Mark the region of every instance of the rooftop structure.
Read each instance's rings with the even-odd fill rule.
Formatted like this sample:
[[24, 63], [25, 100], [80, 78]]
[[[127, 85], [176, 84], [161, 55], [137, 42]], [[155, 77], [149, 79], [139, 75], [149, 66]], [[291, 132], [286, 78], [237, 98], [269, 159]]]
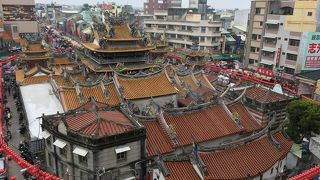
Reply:
[[152, 14], [157, 11], [167, 10], [169, 8], [180, 8], [182, 3], [182, 0], [148, 0], [148, 1], [144, 3], [144, 13], [147, 14]]
[[[42, 116], [43, 126], [46, 142], [45, 151], [47, 161], [46, 162], [48, 167], [52, 167], [50, 170], [62, 178], [70, 176], [81, 176], [85, 178], [91, 179], [97, 176], [97, 171], [99, 172], [103, 166], [105, 170], [111, 172], [112, 177], [117, 177], [123, 179], [136, 177], [137, 173], [143, 176], [143, 170], [133, 173], [130, 169], [138, 162], [144, 159], [144, 153], [145, 129], [134, 119], [130, 116], [121, 108], [109, 106], [104, 106], [100, 103], [96, 103], [93, 98], [82, 107], [64, 114], [57, 114], [49, 116]], [[102, 178], [107, 178], [107, 174], [102, 173], [98, 176]], [[53, 156], [60, 157], [56, 160], [52, 161]], [[117, 171], [120, 167], [123, 171]]]
[[[94, 25], [93, 31], [91, 32], [94, 40], [90, 42], [86, 42], [82, 43], [85, 48], [85, 54], [90, 60], [90, 64], [97, 69], [110, 69], [110, 65], [115, 68], [116, 65], [121, 63], [125, 65], [131, 65], [133, 64], [138, 66], [141, 65], [148, 66], [147, 61], [148, 63], [147, 53], [151, 50], [156, 48], [151, 46], [147, 43], [146, 39], [142, 38], [139, 32], [133, 27], [129, 27], [129, 25], [125, 23], [123, 18], [112, 18], [110, 17], [107, 25], [102, 24], [98, 24]], [[96, 29], [99, 27], [101, 29]]]

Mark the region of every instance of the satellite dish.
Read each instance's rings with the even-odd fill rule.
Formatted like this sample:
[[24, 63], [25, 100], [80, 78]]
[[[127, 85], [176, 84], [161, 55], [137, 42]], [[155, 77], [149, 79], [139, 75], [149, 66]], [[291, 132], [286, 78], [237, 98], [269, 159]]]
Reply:
[[281, 85], [280, 84], [276, 84], [273, 89], [273, 91], [279, 94], [283, 94], [283, 90]]

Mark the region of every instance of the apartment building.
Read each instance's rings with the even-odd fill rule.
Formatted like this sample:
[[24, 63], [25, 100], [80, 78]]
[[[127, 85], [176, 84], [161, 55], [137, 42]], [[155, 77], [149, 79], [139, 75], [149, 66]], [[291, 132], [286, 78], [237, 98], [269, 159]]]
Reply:
[[148, 1], [144, 3], [144, 10], [145, 14], [152, 14], [156, 11], [160, 11], [169, 9], [170, 8], [180, 8], [181, 6], [182, 0], [146, 0]]
[[[310, 57], [304, 53], [310, 47], [308, 43], [312, 37], [311, 33], [316, 31], [317, 23], [317, 18], [316, 14], [318, 6], [318, 1], [295, 1], [291, 0], [275, 1], [259, 0], [257, 1], [252, 1], [251, 10], [249, 17], [245, 57], [245, 64], [252, 67], [260, 67], [273, 70], [286, 79], [292, 79], [294, 75], [302, 70], [314, 70], [315, 66], [304, 68], [306, 61], [306, 56]], [[311, 55], [316, 57], [311, 60], [315, 59], [320, 55], [315, 53]]]
[[197, 9], [174, 8], [164, 12], [155, 13], [152, 19], [145, 19], [145, 32], [150, 34], [151, 37], [153, 37], [161, 35], [165, 35], [169, 44], [169, 46], [177, 48], [187, 49], [191, 49], [194, 42], [199, 43], [199, 49], [202, 50], [215, 50], [215, 51], [220, 49], [221, 33], [221, 21], [215, 21], [212, 17], [203, 19], [200, 13], [197, 13]]
[[[5, 26], [12, 26], [11, 30], [12, 29], [19, 33], [31, 33], [38, 32], [38, 25], [36, 19], [35, 4], [35, 0], [1, 0], [0, 3], [0, 9], [3, 13], [3, 18]], [[13, 33], [9, 32], [7, 32], [11, 34]]]

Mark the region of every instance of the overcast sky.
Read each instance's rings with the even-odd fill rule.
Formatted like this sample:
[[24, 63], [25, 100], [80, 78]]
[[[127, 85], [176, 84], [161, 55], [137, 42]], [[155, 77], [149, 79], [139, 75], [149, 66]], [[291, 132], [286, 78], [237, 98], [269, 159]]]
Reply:
[[[250, 7], [250, 1], [252, 0], [208, 0], [208, 5], [209, 5], [214, 8], [219, 9], [232, 9], [236, 8], [243, 9], [249, 9]], [[66, 4], [70, 5], [74, 4], [77, 5], [85, 3], [94, 4], [98, 2], [102, 2], [103, 0], [35, 0], [37, 4], [38, 3], [46, 3], [55, 2], [59, 4]], [[129, 4], [134, 6], [135, 7], [143, 7], [143, 2], [147, 1], [145, 0], [104, 0], [105, 3], [106, 2], [115, 2], [118, 4]], [[188, 0], [182, 0], [183, 7], [188, 7]]]

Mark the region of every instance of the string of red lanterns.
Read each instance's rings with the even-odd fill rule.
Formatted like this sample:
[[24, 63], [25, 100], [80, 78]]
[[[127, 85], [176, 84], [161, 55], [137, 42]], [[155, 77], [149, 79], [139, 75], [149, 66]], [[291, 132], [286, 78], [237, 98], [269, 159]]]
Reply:
[[[52, 175], [46, 172], [41, 170], [37, 167], [33, 165], [32, 165], [26, 161], [11, 149], [8, 146], [4, 140], [3, 136], [4, 128], [2, 120], [3, 120], [4, 114], [4, 106], [1, 102], [0, 107], [0, 116], [1, 120], [0, 125], [0, 151], [1, 153], [5, 153], [8, 159], [11, 159], [18, 165], [23, 169], [24, 169], [33, 176], [38, 178], [40, 180], [63, 180], [60, 178]], [[1, 62], [0, 63], [0, 78], [2, 78], [2, 66], [7, 63], [19, 58], [19, 55], [13, 55], [15, 56], [10, 56], [5, 60]], [[2, 101], [3, 99], [3, 83], [4, 82], [0, 81], [0, 95]], [[14, 176], [9, 179], [11, 180], [16, 180], [16, 176]]]

